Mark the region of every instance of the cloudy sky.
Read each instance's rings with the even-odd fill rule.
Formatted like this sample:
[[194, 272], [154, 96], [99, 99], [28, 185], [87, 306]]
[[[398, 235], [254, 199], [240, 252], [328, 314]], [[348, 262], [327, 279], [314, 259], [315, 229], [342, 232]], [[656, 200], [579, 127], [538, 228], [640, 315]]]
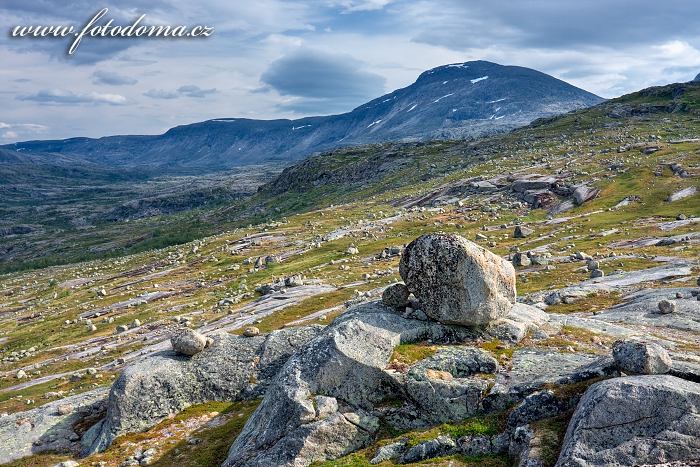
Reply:
[[411, 84], [422, 71], [443, 64], [480, 59], [535, 68], [605, 97], [613, 97], [648, 86], [693, 79], [700, 69], [700, 2], [681, 0], [532, 0], [528, 1], [496, 0], [265, 0], [245, 1], [217, 0], [113, 0], [100, 5], [111, 9], [105, 18], [125, 26], [144, 13], [146, 24], [212, 26], [215, 32], [207, 39], [119, 39], [85, 38], [73, 56], [66, 56], [69, 39], [10, 38], [9, 31], [16, 25], [73, 25], [78, 28], [94, 15], [99, 5], [89, 0], [0, 0], [0, 85], [0, 143], [37, 139], [118, 134], [157, 134], [175, 125], [219, 117], [286, 118], [343, 112], [384, 93]]

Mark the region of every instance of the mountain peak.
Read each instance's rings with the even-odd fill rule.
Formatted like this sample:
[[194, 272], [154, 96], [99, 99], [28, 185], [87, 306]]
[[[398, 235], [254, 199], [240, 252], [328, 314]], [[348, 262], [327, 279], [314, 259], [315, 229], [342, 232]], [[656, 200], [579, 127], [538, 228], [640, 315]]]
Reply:
[[431, 80], [441, 78], [446, 76], [459, 77], [465, 77], [473, 74], [477, 74], [507, 68], [506, 66], [491, 62], [482, 60], [470, 61], [465, 62], [448, 64], [440, 66], [427, 70], [419, 75], [416, 83], [427, 80]]
[[548, 117], [597, 104], [603, 99], [544, 73], [528, 68], [478, 60], [440, 66], [423, 72], [413, 84], [372, 100], [344, 114], [304, 118], [295, 120], [256, 120], [236, 118], [220, 118], [176, 127], [158, 136], [124, 136], [90, 139], [15, 143], [12, 149], [34, 152], [58, 152], [109, 165], [174, 167], [187, 168], [195, 172], [217, 170], [274, 160], [294, 161], [316, 152], [340, 147], [390, 141], [409, 141], [473, 137], [508, 130], [525, 125], [538, 118]]
[[700, 82], [700, 72], [693, 80], [693, 82]]

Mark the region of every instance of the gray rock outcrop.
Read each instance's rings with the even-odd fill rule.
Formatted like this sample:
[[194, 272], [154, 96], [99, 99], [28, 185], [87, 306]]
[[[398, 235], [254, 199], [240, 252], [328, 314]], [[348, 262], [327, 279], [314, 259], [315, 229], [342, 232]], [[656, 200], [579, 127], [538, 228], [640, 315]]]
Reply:
[[[407, 394], [404, 378], [386, 369], [394, 349], [398, 344], [429, 340], [433, 342], [454, 343], [479, 338], [492, 339], [496, 336], [522, 338], [535, 321], [540, 324], [546, 322], [546, 314], [535, 308], [522, 305], [514, 307], [507, 319], [492, 324], [483, 330], [428, 321], [404, 318], [393, 310], [377, 302], [357, 306], [339, 317], [319, 335], [291, 357], [268, 390], [262, 402], [231, 447], [224, 466], [282, 466], [303, 465], [339, 457], [366, 446], [375, 436], [379, 427], [378, 420], [370, 413], [381, 401]], [[493, 368], [494, 362], [485, 356], [475, 354], [458, 360], [448, 358], [441, 362], [439, 357], [434, 363], [457, 373]], [[319, 417], [312, 401], [318, 395], [336, 398], [338, 410]]]
[[507, 315], [515, 302], [516, 293], [514, 268], [509, 262], [470, 241], [458, 235], [442, 234], [428, 234], [420, 237], [409, 244], [406, 248], [400, 262], [400, 274], [408, 288], [420, 302], [423, 310], [429, 317], [441, 322], [471, 326], [482, 326]]
[[83, 455], [102, 451], [119, 435], [132, 432], [139, 432], [149, 428], [170, 415], [176, 413], [193, 404], [221, 400], [241, 400], [260, 397], [284, 363], [296, 350], [317, 335], [322, 328], [317, 326], [284, 329], [266, 335], [244, 338], [223, 333], [214, 336], [212, 345], [192, 357], [186, 357], [167, 351], [153, 355], [136, 364], [126, 368], [111, 388], [106, 417], [90, 429], [83, 438]]
[[408, 399], [425, 412], [426, 419], [435, 423], [462, 420], [482, 409], [481, 402], [484, 393], [488, 391], [490, 383], [488, 379], [482, 378], [483, 374], [494, 374], [499, 367], [497, 361], [489, 352], [473, 347], [456, 346], [443, 348], [434, 355], [418, 362], [409, 369], [405, 382], [405, 391]]
[[578, 405], [567, 430], [557, 467], [566, 467], [598, 465], [632, 465], [668, 463], [698, 460], [700, 452], [700, 384], [665, 375], [650, 375], [610, 379], [594, 384], [586, 392]]
[[[80, 450], [80, 437], [82, 433], [77, 427], [78, 423], [87, 420], [100, 418], [104, 413], [108, 391], [105, 387], [51, 402], [31, 410], [0, 417], [0, 463], [4, 464], [23, 457], [45, 452], [53, 452], [77, 454]], [[70, 406], [70, 410], [65, 409]]]
[[447, 455], [454, 453], [457, 449], [457, 444], [453, 439], [447, 436], [438, 436], [437, 438], [420, 443], [414, 446], [401, 456], [400, 463], [412, 463]]

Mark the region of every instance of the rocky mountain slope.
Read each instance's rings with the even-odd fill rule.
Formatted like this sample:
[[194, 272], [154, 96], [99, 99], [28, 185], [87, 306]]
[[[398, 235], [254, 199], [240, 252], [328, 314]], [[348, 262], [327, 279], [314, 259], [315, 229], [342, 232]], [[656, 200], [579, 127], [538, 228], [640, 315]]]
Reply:
[[345, 114], [289, 120], [255, 120], [236, 118], [222, 118], [176, 127], [158, 136], [113, 136], [96, 139], [80, 138], [52, 141], [29, 141], [6, 146], [6, 148], [27, 152], [56, 153], [78, 157], [90, 162], [111, 167], [153, 166], [168, 173], [175, 171], [202, 172], [272, 161], [295, 161], [316, 152], [342, 146], [388, 141], [440, 139], [482, 135], [507, 130], [524, 125], [536, 119], [590, 106], [603, 101], [599, 97], [540, 72], [523, 67], [505, 66], [483, 61], [476, 61], [438, 67], [423, 73], [412, 85], [380, 97]]
[[[289, 169], [248, 198], [159, 225], [160, 234], [210, 222], [228, 230], [181, 244], [132, 255], [0, 275], [0, 415], [0, 462], [17, 465], [215, 465], [284, 465], [360, 466], [425, 464], [451, 466], [689, 464], [698, 458], [700, 351], [698, 344], [700, 226], [700, 83], [685, 83], [650, 89], [504, 134], [471, 141], [384, 144], [337, 150]], [[123, 238], [135, 237], [148, 222], [119, 223]], [[248, 220], [237, 228], [230, 219]]]

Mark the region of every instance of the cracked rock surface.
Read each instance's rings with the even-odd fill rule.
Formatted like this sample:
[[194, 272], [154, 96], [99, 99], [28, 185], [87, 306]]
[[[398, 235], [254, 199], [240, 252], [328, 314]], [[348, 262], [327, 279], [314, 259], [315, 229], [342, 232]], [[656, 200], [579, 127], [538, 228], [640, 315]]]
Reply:
[[665, 375], [646, 375], [611, 379], [594, 384], [584, 394], [569, 424], [557, 466], [564, 467], [599, 465], [628, 465], [653, 464], [688, 461], [697, 461], [700, 453], [700, 384]]

